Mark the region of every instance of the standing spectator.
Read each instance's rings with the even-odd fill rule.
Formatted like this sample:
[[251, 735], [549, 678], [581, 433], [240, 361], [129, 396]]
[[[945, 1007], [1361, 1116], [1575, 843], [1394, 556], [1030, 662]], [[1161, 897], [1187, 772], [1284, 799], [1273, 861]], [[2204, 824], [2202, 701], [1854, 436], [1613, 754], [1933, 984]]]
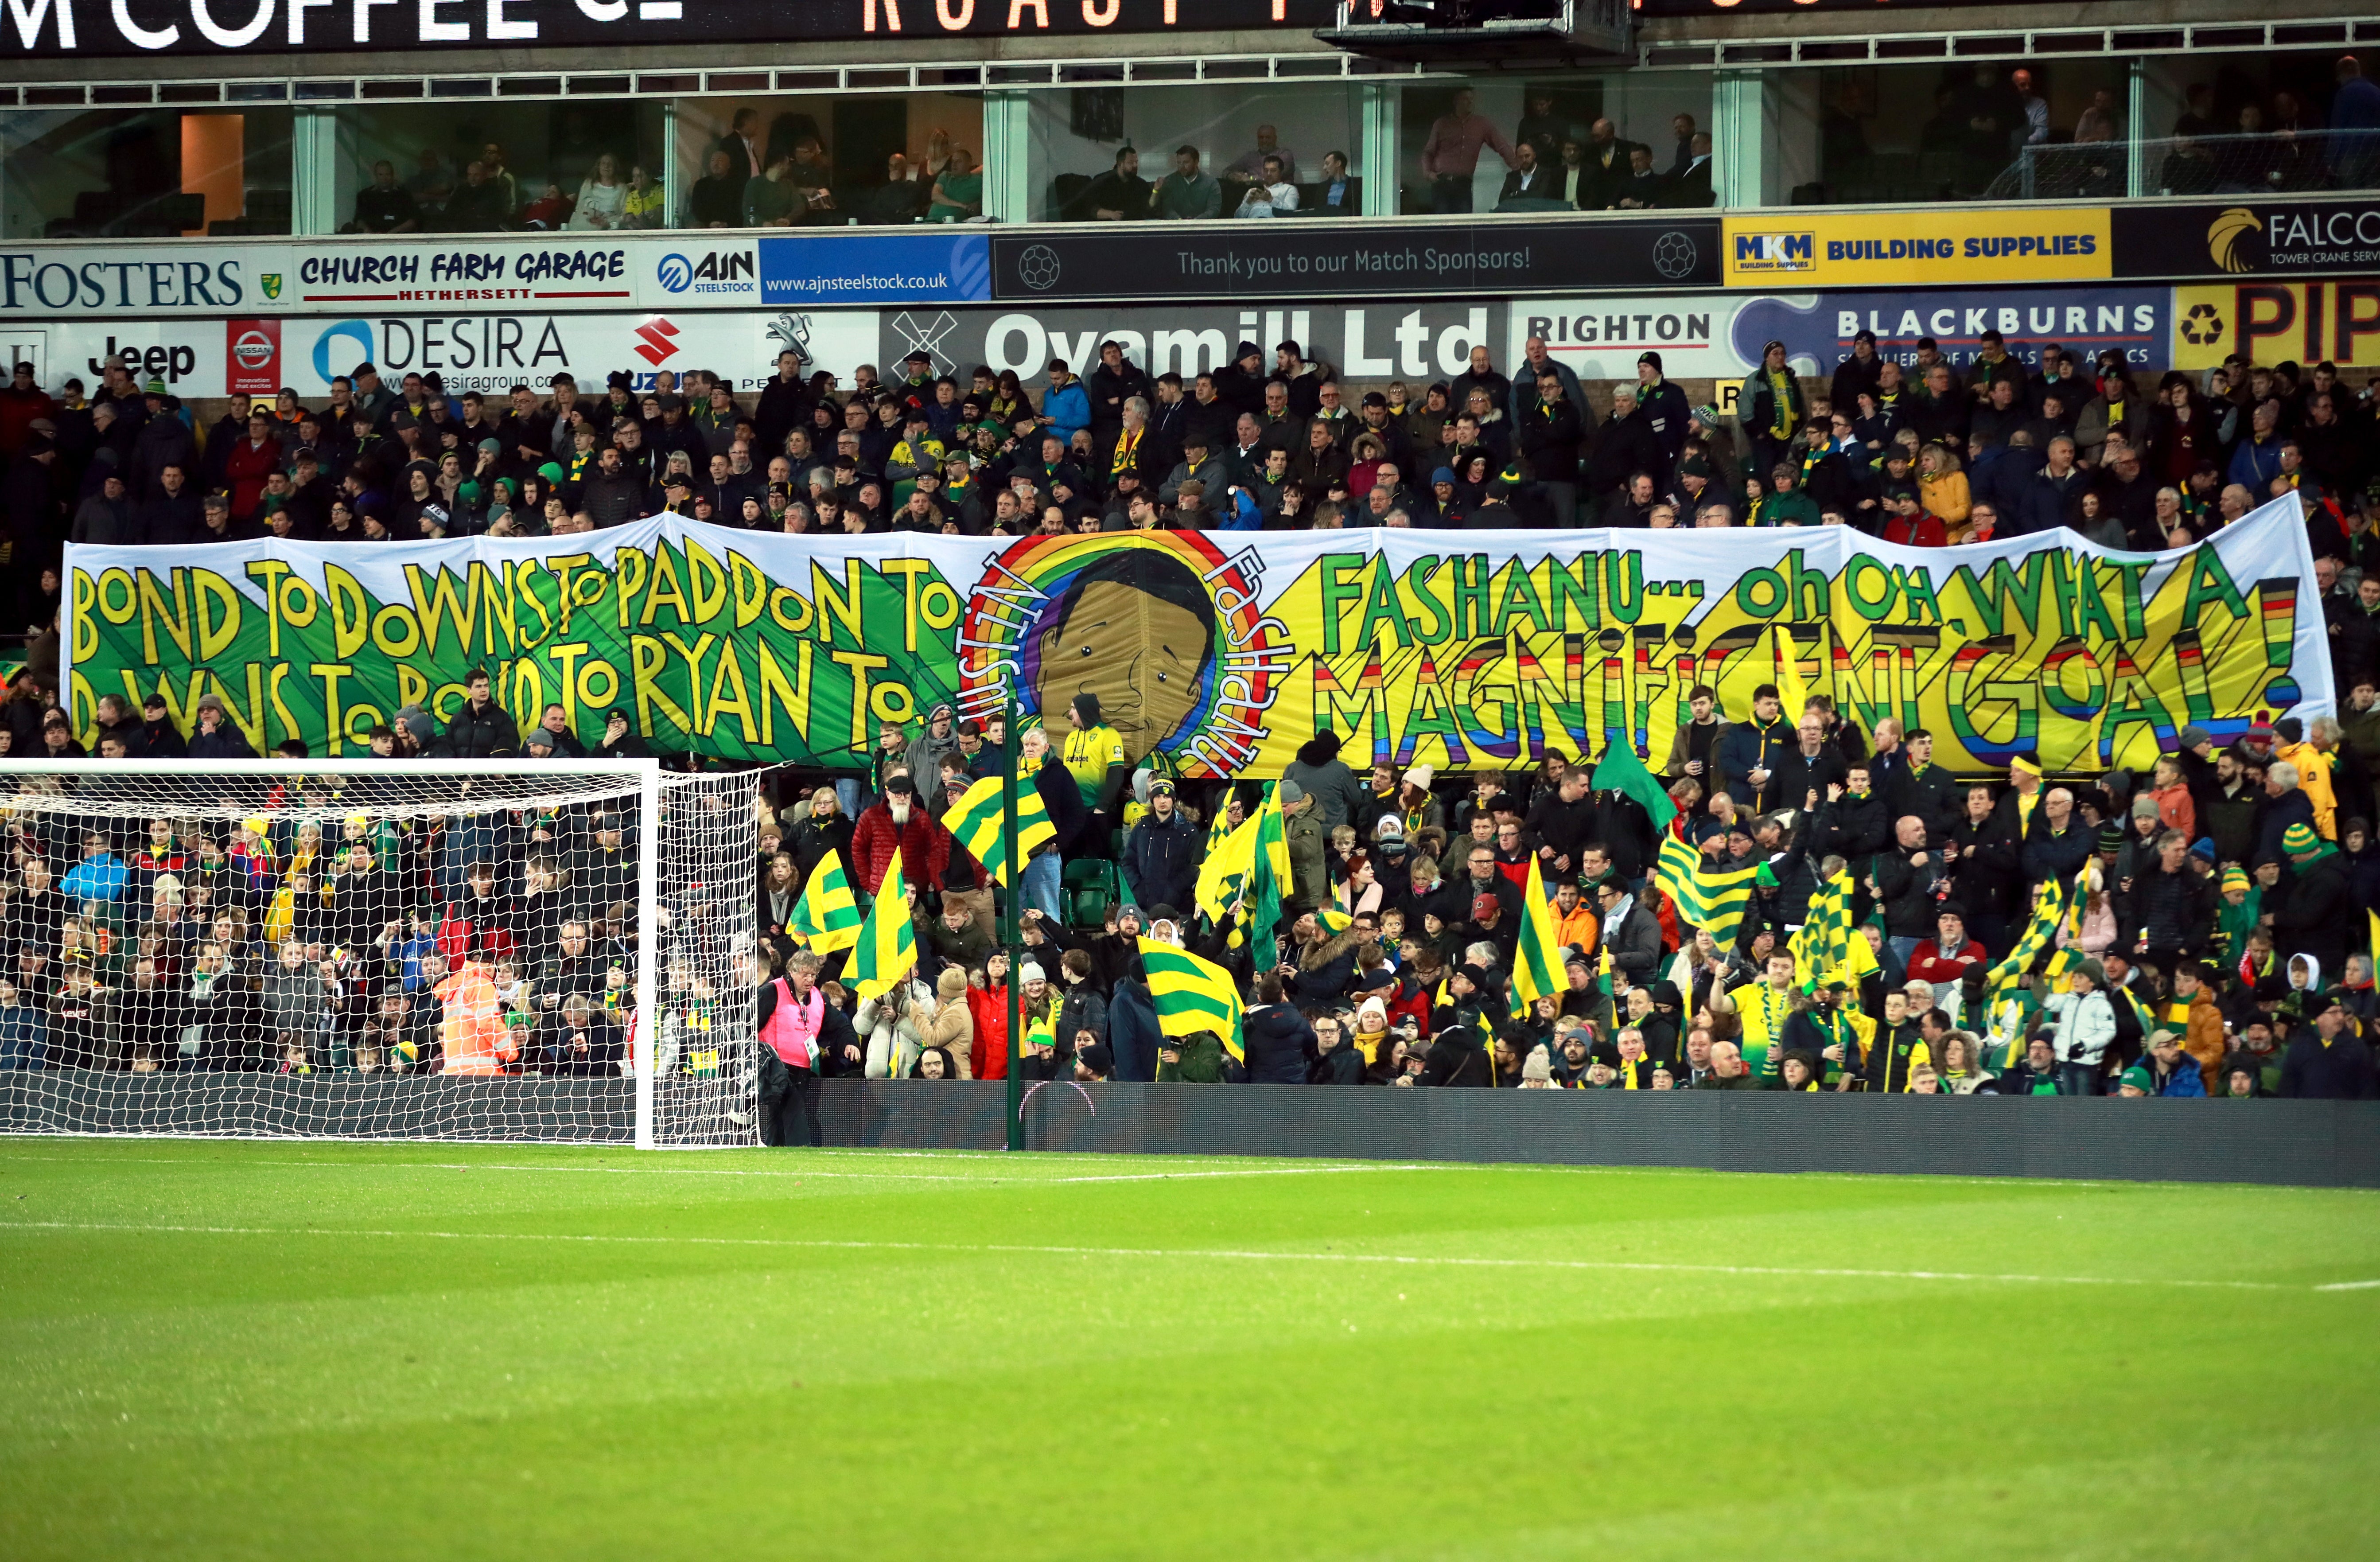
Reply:
[[2366, 189], [2380, 180], [2380, 86], [2366, 77], [2357, 55], [2341, 55], [2335, 65], [2336, 90], [2330, 114], [2327, 162], [2341, 187], [2350, 189]]
[[1439, 214], [1467, 214], [1473, 212], [1473, 183], [1482, 146], [1493, 148], [1510, 170], [1518, 165], [1517, 152], [1490, 120], [1475, 112], [1475, 93], [1465, 86], [1455, 91], [1448, 112], [1435, 122], [1421, 155], [1422, 171], [1433, 183], [1433, 210]]

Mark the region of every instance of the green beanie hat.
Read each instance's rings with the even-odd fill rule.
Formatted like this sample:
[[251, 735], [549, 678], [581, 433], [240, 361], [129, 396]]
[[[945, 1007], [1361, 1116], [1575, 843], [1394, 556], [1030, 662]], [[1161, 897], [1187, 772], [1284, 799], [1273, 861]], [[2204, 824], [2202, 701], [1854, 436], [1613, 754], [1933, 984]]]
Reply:
[[2285, 852], [2293, 856], [2314, 852], [2321, 848], [2322, 839], [2312, 827], [2301, 822], [2289, 825], [2282, 836]]
[[2220, 888], [2225, 894], [2236, 889], [2245, 894], [2252, 886], [2252, 882], [2244, 871], [2235, 865], [2224, 870], [2220, 883]]
[[2155, 1094], [2156, 1089], [2154, 1076], [2148, 1068], [2140, 1065], [2133, 1065], [2124, 1070], [2119, 1080], [2119, 1085], [2136, 1088], [2148, 1094]]

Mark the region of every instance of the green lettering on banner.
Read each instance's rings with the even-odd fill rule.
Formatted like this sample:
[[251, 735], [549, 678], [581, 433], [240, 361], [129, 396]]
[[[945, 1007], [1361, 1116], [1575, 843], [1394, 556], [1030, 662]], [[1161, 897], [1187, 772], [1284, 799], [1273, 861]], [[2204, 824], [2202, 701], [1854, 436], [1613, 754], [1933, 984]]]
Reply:
[[[2299, 519], [2275, 504], [2180, 554], [2091, 557], [2058, 534], [1942, 552], [1900, 549], [1833, 529], [1614, 534], [1468, 533], [1461, 541], [1399, 531], [1265, 535], [1089, 534], [1025, 538], [777, 536], [657, 517], [582, 539], [426, 543], [396, 550], [268, 541], [212, 567], [157, 562], [146, 551], [68, 545], [65, 701], [86, 736], [100, 694], [164, 691], [178, 721], [210, 690], [260, 750], [293, 736], [325, 756], [354, 755], [371, 726], [408, 704], [450, 720], [472, 669], [487, 668], [505, 706], [526, 724], [551, 700], [587, 743], [619, 707], [657, 751], [856, 770], [866, 766], [880, 721], [908, 723], [943, 701], [973, 718], [1014, 692], [1027, 721], [1076, 688], [1099, 691], [1135, 760], [1188, 777], [1276, 774], [1312, 733], [1342, 733], [1349, 759], [1473, 767], [1531, 766], [1550, 750], [1595, 757], [1616, 737], [1666, 764], [1691, 687], [1708, 683], [1738, 715], [1784, 645], [1809, 686], [1865, 728], [1890, 715], [1937, 734], [1937, 761], [1958, 774], [1991, 773], [2023, 748], [2055, 766], [2145, 765], [2184, 723], [2228, 733], [2268, 708], [2311, 714], [2331, 696], [2327, 647]], [[1062, 673], [1040, 661], [1062, 604], [1070, 614], [1094, 585], [1102, 595]]]

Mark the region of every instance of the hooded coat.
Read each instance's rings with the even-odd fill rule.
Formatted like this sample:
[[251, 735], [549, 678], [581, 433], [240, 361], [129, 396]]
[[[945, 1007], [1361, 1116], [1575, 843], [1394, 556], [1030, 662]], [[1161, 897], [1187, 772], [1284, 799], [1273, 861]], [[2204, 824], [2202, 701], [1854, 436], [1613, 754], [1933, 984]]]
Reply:
[[1342, 742], [1336, 731], [1321, 732], [1301, 746], [1293, 762], [1284, 769], [1281, 779], [1293, 780], [1315, 800], [1315, 811], [1326, 832], [1358, 816], [1368, 803], [1369, 789], [1339, 757]]

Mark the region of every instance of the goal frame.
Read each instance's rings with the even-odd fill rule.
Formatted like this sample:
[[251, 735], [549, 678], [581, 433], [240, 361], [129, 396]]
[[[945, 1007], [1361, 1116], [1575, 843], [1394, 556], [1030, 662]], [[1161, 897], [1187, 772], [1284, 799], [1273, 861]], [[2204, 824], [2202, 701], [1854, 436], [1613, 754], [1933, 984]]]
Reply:
[[607, 777], [618, 781], [624, 796], [633, 787], [639, 800], [638, 928], [634, 1028], [630, 1049], [634, 1092], [634, 1148], [642, 1151], [655, 1150], [655, 1063], [659, 1043], [658, 966], [662, 766], [658, 758], [521, 760], [382, 759], [367, 755], [357, 759], [126, 760], [86, 759], [59, 761], [0, 755], [0, 807], [14, 796], [13, 779], [26, 775], [196, 776], [217, 775], [268, 781], [312, 775], [344, 776], [383, 772], [399, 776], [517, 779], [532, 769], [560, 776]]

